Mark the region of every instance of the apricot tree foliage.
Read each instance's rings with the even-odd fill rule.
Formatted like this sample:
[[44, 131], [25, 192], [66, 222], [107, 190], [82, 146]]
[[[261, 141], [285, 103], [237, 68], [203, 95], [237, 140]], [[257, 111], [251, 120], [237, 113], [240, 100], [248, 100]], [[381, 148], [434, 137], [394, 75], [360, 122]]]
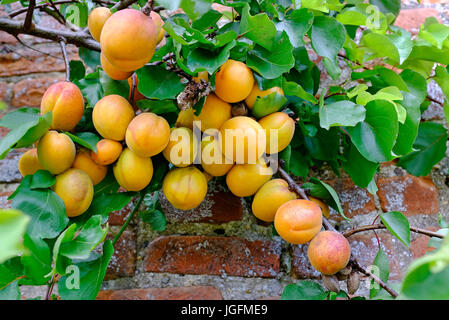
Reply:
[[[281, 166], [277, 174], [287, 182], [291, 190], [306, 199], [310, 196], [321, 199], [345, 218], [337, 194], [329, 185], [315, 178], [308, 178], [310, 168], [331, 167], [337, 175], [346, 172], [356, 185], [373, 193], [378, 191], [374, 177], [381, 163], [397, 160], [397, 164], [416, 176], [426, 176], [446, 153], [447, 130], [441, 123], [421, 120], [422, 115], [433, 101], [448, 114], [448, 100], [438, 101], [428, 96], [427, 84], [434, 80], [449, 99], [449, 28], [430, 17], [415, 36], [394, 25], [401, 1], [372, 0], [367, 3], [361, 0], [240, 0], [228, 1], [194, 0], [122, 1], [21, 1], [24, 8], [12, 12], [9, 5], [17, 0], [1, 0], [10, 17], [0, 19], [0, 29], [14, 35], [27, 34], [59, 42], [66, 60], [67, 78], [80, 89], [86, 103], [83, 116], [73, 131], [64, 133], [79, 147], [95, 151], [100, 137], [92, 121], [93, 107], [105, 96], [120, 95], [143, 111], [149, 111], [164, 118], [172, 128], [176, 125], [180, 112], [192, 109], [199, 116], [209, 93], [216, 88], [215, 74], [228, 59], [243, 62], [251, 69], [260, 92], [276, 87], [282, 89], [257, 98], [249, 109], [248, 102], [231, 105], [234, 116], [241, 113], [259, 118], [280, 111], [287, 113], [295, 122], [295, 132], [290, 144], [279, 154]], [[54, 192], [55, 176], [45, 169], [26, 176], [11, 197], [13, 209], [4, 211], [0, 216], [0, 298], [20, 298], [20, 285], [49, 285], [48, 299], [56, 282], [61, 299], [94, 299], [98, 293], [117, 240], [143, 204], [146, 209], [138, 215], [158, 231], [162, 231], [167, 223], [158, 201], [163, 179], [172, 166], [161, 155], [154, 157], [151, 182], [141, 191], [118, 192], [119, 185], [111, 170], [102, 181], [95, 185], [90, 206], [81, 216], [68, 218], [64, 201]], [[100, 45], [86, 30], [88, 15], [97, 6], [109, 7], [113, 12], [129, 7], [147, 12], [162, 12], [166, 37], [149, 61], [129, 80], [112, 80], [100, 65]], [[388, 285], [389, 263], [385, 253], [380, 249], [374, 263], [378, 271], [375, 275], [352, 258], [345, 273], [351, 298], [358, 286], [357, 278], [361, 274], [369, 277], [383, 288], [371, 287], [370, 297], [374, 298], [385, 291], [393, 297], [426, 298], [449, 298], [447, 244], [442, 245], [441, 239], [448, 225], [441, 220], [442, 231], [435, 233], [410, 226], [406, 217], [398, 212], [380, 214], [381, 223], [348, 232], [344, 236], [369, 230], [387, 229], [408, 247], [410, 243], [410, 231], [427, 234], [439, 251], [414, 263], [398, 290]], [[28, 147], [43, 137], [52, 126], [52, 113], [39, 114], [36, 110], [23, 108], [5, 115], [0, 124], [12, 131], [0, 141], [0, 155], [3, 159], [11, 149]], [[300, 282], [286, 287], [283, 297], [287, 299], [349, 297], [345, 292], [332, 293], [313, 282]], [[106, 240], [108, 214], [127, 206], [133, 198], [137, 199], [132, 213], [113, 240]], [[66, 26], [68, 31], [56, 31], [33, 25], [33, 12], [40, 10]], [[82, 61], [67, 61], [66, 43], [77, 45]], [[324, 277], [325, 288], [339, 292], [338, 281]], [[324, 217], [324, 228], [335, 232], [334, 226]], [[227, 10], [219, 11], [211, 7], [213, 3], [227, 6]], [[303, 184], [299, 186], [289, 176], [302, 177]], [[197, 80], [198, 74], [206, 71], [209, 79]]]

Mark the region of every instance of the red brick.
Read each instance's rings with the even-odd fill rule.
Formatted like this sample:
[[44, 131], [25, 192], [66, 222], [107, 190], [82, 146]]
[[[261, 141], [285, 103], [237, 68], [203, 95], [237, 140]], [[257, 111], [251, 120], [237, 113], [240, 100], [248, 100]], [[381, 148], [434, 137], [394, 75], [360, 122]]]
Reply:
[[9, 86], [9, 84], [7, 83], [1, 82], [0, 85], [0, 101], [7, 102], [7, 93]]
[[18, 40], [13, 36], [8, 33], [4, 32], [5, 31], [0, 31], [0, 44], [7, 44], [14, 45], [18, 43]]
[[[435, 249], [432, 247], [428, 247], [428, 243], [430, 239], [431, 238], [425, 235], [419, 235], [415, 240], [411, 241], [410, 246], [410, 251], [415, 259], [419, 258], [423, 256], [428, 252], [429, 252]], [[440, 229], [436, 227], [429, 227], [431, 228], [425, 228], [428, 230], [433, 231], [437, 231]]]
[[435, 17], [440, 20], [439, 12], [435, 9], [429, 8], [419, 8], [415, 9], [407, 9], [401, 10], [396, 20], [395, 25], [405, 29], [412, 32], [416, 32], [419, 31], [420, 26], [425, 23], [426, 18], [431, 17]]
[[320, 273], [312, 267], [307, 256], [307, 251], [308, 245], [298, 245], [293, 248], [292, 256], [291, 273], [293, 278], [300, 279], [316, 279], [320, 278]]
[[[324, 181], [335, 189], [339, 196], [343, 210], [347, 218], [351, 218], [357, 215], [362, 214], [367, 214], [376, 210], [373, 194], [372, 196], [367, 190], [360, 188], [354, 184], [350, 178], [344, 178], [327, 181]], [[334, 211], [334, 214], [330, 217], [336, 220], [340, 220], [344, 219]]]
[[17, 107], [39, 107], [41, 102], [42, 97], [48, 87], [57, 82], [65, 79], [63, 78], [37, 78], [35, 79], [28, 79], [22, 80], [18, 82], [13, 86], [12, 101], [12, 106]]
[[432, 180], [428, 177], [416, 177], [407, 174], [407, 175], [399, 177], [379, 178], [377, 182], [378, 188], [378, 195], [380, 200], [381, 206], [384, 211], [399, 211], [403, 213], [407, 216], [411, 216], [419, 214], [435, 214], [439, 213], [438, 191]]
[[113, 226], [119, 226], [123, 225], [126, 220], [133, 209], [136, 202], [137, 201], [130, 201], [123, 209], [116, 211], [111, 212], [109, 215], [108, 223]]
[[[107, 280], [114, 279], [122, 277], [130, 277], [134, 276], [135, 271], [136, 267], [137, 253], [137, 240], [136, 235], [133, 231], [129, 230], [125, 230], [122, 235], [117, 242], [114, 247], [114, 254], [112, 257], [108, 267], [105, 279]], [[110, 234], [106, 237], [112, 240], [114, 235]]]
[[147, 272], [163, 272], [185, 274], [199, 274], [222, 275], [252, 277], [274, 277], [279, 273], [281, 248], [280, 243], [268, 241], [250, 241], [236, 237], [182, 236], [168, 236], [157, 238], [150, 244], [146, 253], [145, 268]]
[[97, 297], [97, 300], [222, 300], [222, 294], [217, 288], [210, 286], [194, 286], [190, 287], [159, 288], [134, 289], [122, 290], [110, 290], [100, 291]]
[[11, 201], [7, 199], [12, 193], [13, 192], [0, 192], [0, 208], [4, 209], [9, 208], [11, 208]]

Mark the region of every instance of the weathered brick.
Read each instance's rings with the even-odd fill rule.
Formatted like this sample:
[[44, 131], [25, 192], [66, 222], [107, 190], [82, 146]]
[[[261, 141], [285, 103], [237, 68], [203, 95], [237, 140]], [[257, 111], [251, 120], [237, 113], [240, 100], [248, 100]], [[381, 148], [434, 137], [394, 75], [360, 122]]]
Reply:
[[236, 237], [183, 236], [168, 236], [155, 239], [147, 248], [145, 263], [145, 268], [147, 272], [162, 272], [186, 274], [203, 274], [236, 276], [253, 277], [274, 277], [279, 273], [281, 248], [279, 242], [263, 241], [250, 241]]
[[3, 31], [0, 31], [0, 44], [5, 44], [14, 45], [18, 43], [18, 40], [13, 36]]
[[7, 102], [7, 94], [9, 86], [9, 84], [4, 82], [0, 82], [0, 101]]
[[[430, 239], [431, 238], [425, 235], [419, 235], [415, 240], [411, 241], [410, 246], [410, 251], [415, 259], [419, 258], [423, 256], [428, 252], [434, 250], [434, 247], [428, 247], [428, 243]], [[440, 228], [435, 227], [431, 227], [425, 229], [432, 231], [436, 231]]]
[[22, 179], [22, 175], [20, 173], [18, 169], [18, 161], [21, 156], [24, 152], [17, 150], [13, 150], [2, 160], [0, 160], [0, 182], [7, 183], [14, 182], [18, 182]]
[[41, 102], [42, 97], [48, 87], [57, 82], [65, 79], [61, 78], [34, 78], [36, 79], [28, 78], [30, 79], [25, 79], [18, 82], [13, 86], [12, 101], [12, 106], [17, 107], [39, 107]]
[[421, 25], [425, 23], [426, 18], [431, 17], [435, 17], [440, 20], [439, 12], [437, 10], [430, 8], [418, 8], [416, 9], [407, 9], [401, 10], [396, 20], [395, 25], [405, 29], [412, 32], [418, 32]]
[[379, 178], [377, 182], [378, 188], [378, 195], [380, 200], [381, 206], [384, 211], [399, 211], [403, 213], [407, 216], [411, 216], [419, 214], [434, 214], [439, 213], [438, 193], [437, 189], [432, 180], [428, 177], [417, 177], [407, 174], [408, 175], [397, 177]]
[[126, 220], [133, 209], [136, 201], [130, 201], [123, 209], [116, 211], [111, 212], [109, 215], [108, 223], [113, 226], [119, 226], [123, 225]]
[[298, 245], [293, 248], [292, 256], [291, 271], [292, 276], [297, 279], [315, 279], [320, 278], [320, 273], [315, 269], [313, 267], [310, 263], [307, 255], [307, 251], [308, 245]]
[[13, 193], [11, 192], [0, 192], [0, 208], [4, 209], [8, 208], [11, 208], [11, 201], [7, 198]]
[[[122, 277], [130, 277], [134, 276], [135, 271], [136, 267], [137, 253], [137, 240], [136, 235], [133, 231], [128, 229], [124, 231], [122, 235], [117, 242], [114, 247], [114, 253], [109, 264], [106, 275], [105, 279], [108, 280], [114, 279]], [[113, 235], [108, 233], [107, 239], [113, 240]]]
[[110, 290], [100, 291], [97, 297], [97, 300], [223, 300], [220, 290], [212, 286], [193, 286], [191, 287], [156, 288], [119, 290]]

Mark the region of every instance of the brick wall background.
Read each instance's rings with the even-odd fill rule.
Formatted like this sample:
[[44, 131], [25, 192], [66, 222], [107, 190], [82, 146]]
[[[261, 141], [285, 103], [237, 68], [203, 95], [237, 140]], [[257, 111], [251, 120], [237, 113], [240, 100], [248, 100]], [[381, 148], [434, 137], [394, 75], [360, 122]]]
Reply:
[[[108, 271], [99, 299], [252, 299], [279, 298], [284, 286], [299, 279], [319, 279], [319, 275], [307, 262], [305, 246], [289, 245], [272, 235], [272, 227], [257, 220], [250, 211], [250, 204], [225, 191], [212, 181], [207, 198], [199, 208], [186, 212], [175, 210], [166, 201], [162, 201], [169, 223], [165, 232], [158, 233], [138, 219], [134, 220], [119, 242]], [[331, 216], [340, 230], [371, 223], [379, 212], [395, 210], [403, 212], [410, 220], [410, 225], [437, 230], [438, 212], [449, 218], [449, 157], [446, 157], [432, 172], [429, 177], [413, 177], [392, 162], [383, 165], [377, 177], [378, 193], [374, 196], [355, 186], [348, 177], [337, 178], [331, 170], [315, 171], [312, 175], [324, 180], [335, 188], [339, 194], [346, 215], [353, 220], [349, 223], [341, 220], [335, 213]], [[43, 93], [49, 85], [64, 78], [64, 67], [58, 44], [27, 36], [19, 37], [28, 46], [48, 54], [43, 54], [23, 45], [12, 36], [0, 32], [0, 99], [7, 103], [8, 109], [0, 112], [0, 118], [5, 112], [21, 107], [38, 107]], [[410, 251], [386, 232], [378, 231], [382, 247], [389, 256], [392, 280], [399, 280], [411, 261], [423, 255], [427, 249], [427, 237], [413, 235]], [[419, 6], [416, 1], [403, 1], [403, 10], [397, 20], [397, 24], [415, 33], [427, 16], [433, 16], [449, 24], [449, 5], [442, 1], [427, 0]], [[18, 150], [10, 153], [6, 159], [0, 161], [0, 207], [9, 207], [7, 197], [17, 186], [21, 178], [16, 162], [24, 150]], [[378, 244], [372, 232], [356, 234], [350, 238], [353, 253], [362, 264], [370, 265], [378, 250]], [[111, 235], [118, 231], [132, 208], [132, 203], [120, 212], [112, 213], [110, 217]], [[443, 112], [439, 106], [433, 104], [422, 118], [445, 123]], [[22, 291], [28, 297], [45, 295], [45, 288], [24, 287]], [[41, 16], [38, 24], [57, 28], [62, 27], [47, 16]], [[443, 101], [440, 90], [432, 83], [428, 85], [432, 96]], [[76, 47], [68, 46], [70, 59], [78, 59]], [[366, 294], [366, 287], [363, 282], [358, 294]], [[8, 132], [0, 127], [0, 138]], [[0, 16], [5, 14], [5, 8], [0, 6]]]

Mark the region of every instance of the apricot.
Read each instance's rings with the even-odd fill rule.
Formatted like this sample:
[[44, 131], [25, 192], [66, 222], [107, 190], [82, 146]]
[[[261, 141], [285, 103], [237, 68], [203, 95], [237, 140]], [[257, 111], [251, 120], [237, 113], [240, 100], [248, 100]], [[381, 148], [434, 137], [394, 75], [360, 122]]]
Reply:
[[162, 189], [164, 194], [169, 202], [176, 208], [182, 210], [189, 210], [194, 208], [201, 204], [207, 193], [207, 181], [203, 173], [195, 167], [191, 166], [190, 167], [180, 168], [176, 168], [171, 171], [164, 177]]
[[273, 93], [273, 92], [277, 92], [279, 94], [284, 95], [284, 94], [283, 90], [279, 87], [275, 87], [262, 91], [259, 87], [257, 83], [254, 83], [253, 89], [252, 90], [250, 94], [245, 100], [246, 105], [249, 109], [253, 109], [255, 103], [258, 97], [260, 97], [261, 98]]
[[126, 72], [134, 71], [142, 67], [151, 60], [156, 48], [158, 31], [156, 25], [150, 17], [135, 9], [124, 9], [116, 12], [107, 20], [101, 32], [100, 41], [101, 49], [108, 61], [119, 70]]
[[185, 127], [190, 129], [193, 130], [193, 123], [195, 119], [194, 111], [192, 108], [188, 108], [190, 109], [181, 110], [178, 115], [178, 117], [176, 121], [176, 127]]
[[257, 121], [245, 116], [239, 116], [227, 120], [220, 128], [219, 140], [222, 152], [225, 156], [227, 158], [239, 164], [250, 163], [255, 163], [264, 153], [266, 146], [266, 133]]
[[78, 152], [72, 165], [72, 169], [73, 168], [79, 169], [85, 172], [89, 176], [92, 181], [93, 185], [96, 185], [104, 179], [106, 175], [108, 170], [106, 166], [101, 166], [94, 162], [90, 155], [88, 151], [83, 149]]
[[119, 95], [107, 95], [97, 102], [93, 110], [92, 117], [93, 124], [100, 135], [104, 138], [119, 141], [124, 140], [127, 128], [134, 116], [134, 111], [132, 107], [125, 98]]
[[120, 155], [122, 151], [122, 146], [120, 142], [108, 139], [101, 139], [96, 145], [97, 152], [91, 152], [91, 158], [99, 165], [107, 165], [111, 164], [117, 160]]
[[242, 62], [229, 59], [226, 63], [222, 65], [219, 71], [217, 72], [215, 77], [216, 81], [216, 87], [215, 94], [224, 101], [231, 103], [235, 103], [246, 99], [250, 94], [253, 88], [254, 78], [250, 69]]
[[163, 151], [169, 143], [170, 135], [170, 128], [168, 122], [162, 117], [150, 112], [146, 112], [138, 115], [130, 122], [126, 132], [126, 142], [128, 147], [138, 155], [142, 157], [151, 157]]
[[110, 63], [104, 55], [102, 52], [100, 55], [100, 60], [103, 71], [112, 79], [115, 80], [123, 80], [127, 79], [131, 76], [133, 72], [128, 72], [122, 71], [118, 69]]
[[109, 8], [103, 7], [98, 7], [94, 9], [93, 9], [89, 15], [88, 18], [88, 28], [92, 36], [96, 41], [100, 41], [100, 38], [101, 32], [105, 23], [112, 14], [112, 13]]
[[327, 218], [331, 217], [330, 216], [330, 210], [328, 205], [319, 199], [313, 197], [309, 197], [309, 200], [315, 203], [319, 206], [321, 210], [323, 215]]
[[295, 129], [295, 123], [293, 119], [283, 112], [275, 112], [260, 119], [259, 123], [266, 133], [266, 154], [274, 154], [279, 152], [285, 149], [290, 143], [294, 135]]
[[254, 195], [265, 183], [271, 179], [273, 174], [273, 170], [269, 167], [268, 167], [263, 158], [260, 158], [256, 164], [238, 164], [232, 167], [232, 168], [228, 173], [226, 177], [226, 182], [228, 187], [233, 194], [239, 197], [246, 197]]
[[65, 206], [67, 217], [75, 217], [84, 213], [89, 207], [92, 201], [94, 190], [92, 182], [88, 175], [83, 170], [72, 168], [56, 176], [56, 181], [52, 188], [55, 193], [63, 200]]
[[280, 206], [288, 201], [292, 200], [297, 199], [297, 195], [293, 192], [289, 190], [288, 184], [285, 180], [281, 179], [274, 179], [265, 183], [256, 193], [253, 200], [252, 205], [252, 211], [255, 216], [259, 219], [263, 221], [269, 222], [273, 222], [277, 211]]
[[207, 97], [199, 116], [195, 117], [195, 121], [201, 121], [201, 130], [204, 131], [208, 129], [218, 129], [228, 120], [232, 118], [231, 109], [231, 105], [218, 98], [215, 94], [211, 94]]
[[18, 168], [22, 176], [31, 175], [35, 174], [38, 170], [42, 170], [44, 169], [40, 163], [38, 159], [37, 150], [36, 148], [33, 148], [24, 153], [20, 158], [18, 162]]
[[41, 115], [51, 111], [52, 113], [52, 120], [51, 129], [58, 130], [71, 131], [80, 121], [84, 112], [84, 103], [83, 96], [79, 88], [74, 83], [63, 81], [51, 85], [45, 92], [42, 98], [40, 107]]
[[170, 132], [170, 138], [169, 142], [167, 146], [163, 151], [163, 155], [169, 162], [178, 167], [184, 167], [188, 166], [192, 164], [196, 158], [198, 151], [198, 144], [197, 140], [194, 135], [191, 129], [185, 128], [179, 127], [181, 128], [172, 128]]
[[316, 204], [308, 200], [297, 199], [295, 200], [290, 200], [279, 207], [275, 215], [274, 224], [276, 230], [281, 237], [288, 242], [294, 244], [304, 244], [311, 240], [321, 229], [322, 225], [322, 215], [320, 207]]
[[153, 174], [153, 166], [151, 158], [147, 157], [141, 157], [128, 148], [123, 150], [123, 151], [113, 169], [114, 175], [119, 185], [128, 191], [139, 191], [145, 188], [151, 181]]
[[162, 40], [165, 34], [165, 30], [163, 28], [164, 22], [161, 17], [157, 12], [153, 11], [151, 11], [150, 16], [155, 24], [157, 29], [157, 37], [156, 41], [158, 45]]
[[350, 245], [347, 239], [340, 233], [333, 231], [321, 231], [313, 238], [308, 247], [308, 257], [311, 264], [315, 269], [325, 275], [332, 275], [346, 267], [349, 261], [351, 253]]
[[207, 136], [202, 139], [201, 145], [201, 164], [205, 172], [215, 177], [223, 176], [229, 172], [234, 164], [225, 158], [221, 151], [219, 143], [217, 139], [212, 136]]
[[201, 83], [201, 80], [205, 80], [206, 82], [209, 81], [209, 75], [207, 71], [201, 71], [203, 72], [198, 72], [197, 76], [192, 78], [194, 79], [193, 80], [197, 83]]
[[76, 152], [76, 148], [74, 142], [65, 134], [52, 130], [44, 135], [40, 140], [37, 146], [38, 161], [42, 166], [43, 168], [53, 174], [59, 174], [65, 171], [71, 167], [75, 158]]

